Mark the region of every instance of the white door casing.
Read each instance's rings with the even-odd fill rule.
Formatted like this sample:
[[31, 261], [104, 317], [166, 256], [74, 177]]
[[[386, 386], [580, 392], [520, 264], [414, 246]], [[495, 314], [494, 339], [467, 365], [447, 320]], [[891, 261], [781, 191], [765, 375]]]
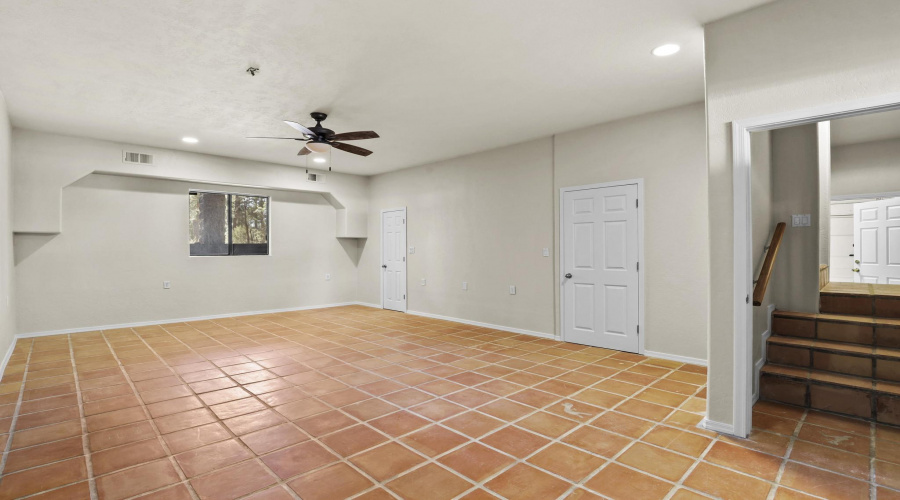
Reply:
[[853, 280], [858, 283], [881, 284], [900, 284], [900, 197], [854, 204], [853, 215], [854, 254], [858, 269]]
[[561, 322], [564, 341], [637, 353], [643, 351], [639, 329], [642, 310], [642, 274], [639, 269], [642, 235], [639, 202], [640, 181], [625, 181], [620, 183], [564, 188], [560, 192]]
[[382, 278], [382, 308], [403, 312], [407, 310], [407, 295], [406, 228], [406, 208], [382, 211], [382, 260], [381, 264]]

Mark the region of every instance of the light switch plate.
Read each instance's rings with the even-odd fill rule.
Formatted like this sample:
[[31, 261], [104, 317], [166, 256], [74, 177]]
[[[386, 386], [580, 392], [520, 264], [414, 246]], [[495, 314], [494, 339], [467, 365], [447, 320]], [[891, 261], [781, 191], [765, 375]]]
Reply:
[[468, 283], [466, 282], [462, 282], [462, 290], [468, 290]]
[[792, 214], [792, 227], [811, 227], [811, 218], [810, 214]]
[[516, 293], [516, 288], [514, 285], [510, 285], [509, 288], [509, 294], [511, 295], [515, 295]]
[[171, 285], [170, 281], [164, 281], [163, 284], [163, 288], [166, 289], [170, 289]]
[[550, 253], [549, 252], [549, 248], [543, 248], [542, 255], [545, 257], [549, 257]]
[[415, 248], [414, 246], [410, 246], [409, 249], [409, 254], [414, 254], [415, 252]]
[[423, 286], [427, 285], [426, 284], [426, 279], [421, 279], [420, 281], [420, 285]]
[[331, 274], [330, 273], [326, 273], [325, 275], [325, 279], [326, 281], [330, 281], [331, 278]]

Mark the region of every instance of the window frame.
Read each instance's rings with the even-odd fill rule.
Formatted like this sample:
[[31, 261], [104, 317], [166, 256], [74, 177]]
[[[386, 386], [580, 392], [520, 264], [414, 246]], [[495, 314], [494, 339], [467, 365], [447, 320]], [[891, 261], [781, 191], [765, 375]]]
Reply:
[[[234, 192], [199, 189], [190, 189], [188, 192], [188, 220], [189, 224], [188, 229], [188, 253], [189, 257], [198, 257], [202, 258], [207, 257], [264, 257], [272, 255], [271, 242], [271, 208], [272, 196], [250, 193]], [[190, 232], [190, 196], [199, 194], [220, 194], [226, 196], [228, 239], [227, 243], [228, 253], [224, 254], [195, 254], [191, 253]], [[233, 239], [233, 217], [232, 196], [243, 196], [261, 198], [266, 198], [266, 253], [235, 253]], [[259, 244], [238, 244], [241, 245], [261, 245]]]

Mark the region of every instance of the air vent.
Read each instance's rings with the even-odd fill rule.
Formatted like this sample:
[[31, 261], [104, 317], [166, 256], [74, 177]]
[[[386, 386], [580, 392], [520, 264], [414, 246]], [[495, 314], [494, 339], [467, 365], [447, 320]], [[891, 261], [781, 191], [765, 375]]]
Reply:
[[324, 174], [314, 173], [307, 173], [308, 181], [311, 182], [324, 183], [325, 181], [325, 176]]
[[149, 165], [153, 165], [153, 155], [149, 154], [134, 152], [127, 151], [123, 151], [123, 162], [127, 163]]

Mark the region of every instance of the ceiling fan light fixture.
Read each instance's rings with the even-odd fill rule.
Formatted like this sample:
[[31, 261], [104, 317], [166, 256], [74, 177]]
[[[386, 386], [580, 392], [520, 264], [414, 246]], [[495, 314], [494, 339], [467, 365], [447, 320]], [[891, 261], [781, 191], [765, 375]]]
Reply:
[[323, 157], [316, 157], [312, 160], [316, 163], [325, 163], [328, 161]]
[[191, 144], [195, 144], [199, 142], [198, 138], [186, 136], [182, 138], [183, 142]]
[[328, 143], [322, 142], [315, 142], [311, 141], [306, 143], [306, 148], [313, 152], [318, 153], [325, 153], [329, 151], [332, 147]]

